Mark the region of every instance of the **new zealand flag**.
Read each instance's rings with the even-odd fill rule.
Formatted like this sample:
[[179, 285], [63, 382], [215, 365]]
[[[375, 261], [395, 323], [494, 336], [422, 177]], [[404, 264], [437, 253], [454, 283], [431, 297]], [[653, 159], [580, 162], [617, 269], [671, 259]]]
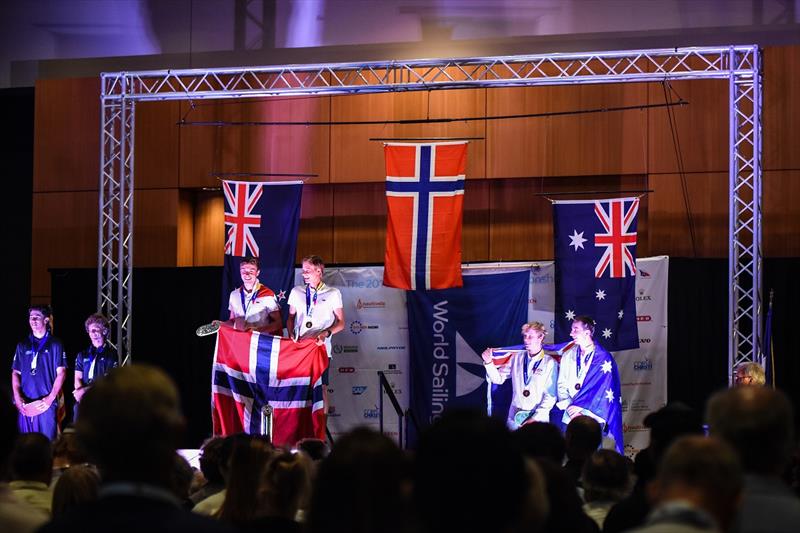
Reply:
[[285, 312], [287, 293], [293, 286], [294, 268], [302, 191], [302, 182], [267, 183], [223, 181], [225, 204], [224, 222], [226, 235], [225, 239], [222, 293], [221, 320], [227, 320], [229, 316], [228, 305], [230, 292], [241, 285], [239, 266], [242, 258], [247, 256], [258, 257], [260, 264], [259, 280], [273, 291]]
[[637, 221], [639, 201], [636, 197], [623, 199], [554, 202], [554, 222], [556, 285], [555, 320], [555, 340], [565, 340], [569, 338], [572, 319], [578, 315], [590, 315], [596, 322], [594, 338], [609, 351], [614, 351], [638, 348], [639, 344], [635, 302]]

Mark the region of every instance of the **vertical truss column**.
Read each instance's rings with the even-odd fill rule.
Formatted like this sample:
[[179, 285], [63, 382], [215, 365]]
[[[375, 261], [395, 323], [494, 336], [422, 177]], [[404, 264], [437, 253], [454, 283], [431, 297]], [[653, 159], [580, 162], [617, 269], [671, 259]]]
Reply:
[[729, 89], [730, 102], [729, 229], [729, 383], [736, 365], [746, 361], [757, 361], [761, 351], [761, 302], [761, 265], [762, 261], [761, 240], [762, 197], [761, 138], [762, 79], [760, 51], [756, 46], [746, 51], [731, 49], [729, 57], [730, 64]]
[[119, 362], [123, 365], [130, 357], [131, 342], [133, 213], [133, 150], [134, 128], [134, 101], [121, 97], [111, 98], [107, 90], [115, 84], [122, 84], [122, 91], [124, 95], [126, 81], [124, 77], [103, 77], [101, 107], [101, 168], [99, 197], [97, 309], [108, 317], [110, 324], [110, 341], [118, 356]]

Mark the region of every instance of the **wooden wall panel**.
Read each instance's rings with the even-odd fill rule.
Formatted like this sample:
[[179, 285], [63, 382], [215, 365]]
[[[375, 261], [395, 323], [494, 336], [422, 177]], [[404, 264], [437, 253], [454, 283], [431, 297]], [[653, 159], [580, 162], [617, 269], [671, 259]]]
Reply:
[[767, 257], [800, 257], [800, 169], [790, 171], [765, 171], [763, 178], [762, 254]]
[[303, 190], [296, 256], [296, 262], [300, 263], [303, 257], [310, 255], [320, 255], [326, 262], [333, 263], [334, 249], [333, 214], [334, 188], [329, 185], [305, 185]]
[[194, 213], [193, 223], [194, 227], [194, 243], [193, 247], [194, 257], [194, 266], [222, 266], [223, 260], [225, 235], [224, 226], [224, 198], [221, 190], [214, 191], [193, 191]]
[[[673, 130], [670, 125], [669, 114], [672, 114], [685, 172], [716, 172], [727, 171], [728, 166], [729, 142], [728, 116], [729, 102], [727, 80], [692, 80], [672, 83], [673, 92], [667, 92], [670, 101], [677, 101], [679, 94], [689, 105], [648, 109], [648, 170], [650, 174], [679, 172]], [[650, 104], [660, 104], [666, 101], [663, 84], [647, 84]]]
[[462, 233], [462, 262], [469, 262], [484, 261], [488, 259], [490, 243], [489, 230], [491, 181], [487, 180], [467, 180], [465, 188], [464, 207]]
[[176, 101], [166, 102], [144, 102], [136, 104], [135, 113], [135, 137], [134, 184], [135, 188], [149, 189], [156, 188], [176, 188], [179, 184], [179, 135], [180, 129], [177, 123], [180, 118], [180, 103]]
[[195, 195], [193, 190], [179, 190], [177, 230], [177, 266], [184, 267], [189, 267], [194, 266], [194, 244], [195, 228], [194, 219]]
[[800, 95], [800, 45], [793, 46], [765, 48], [763, 56], [764, 73], [763, 116], [763, 164], [765, 169], [770, 170], [800, 169]]
[[134, 197], [134, 242], [133, 246], [135, 267], [162, 267], [177, 266], [178, 246], [178, 216], [179, 194], [178, 189], [152, 189], [148, 190], [136, 190]]
[[47, 302], [50, 297], [50, 281], [49, 268], [88, 268], [97, 266], [98, 228], [98, 191], [34, 193], [33, 198], [31, 297], [34, 301]]
[[385, 189], [383, 183], [364, 183], [362, 184], [341, 184], [335, 188], [333, 206], [333, 254], [332, 263], [360, 263], [365, 264], [383, 263], [385, 250], [386, 216]]
[[[642, 174], [646, 172], [646, 113], [639, 110], [628, 111], [487, 121], [487, 170], [489, 177], [566, 176], [598, 174]], [[647, 100], [647, 89], [642, 84], [600, 85], [492, 89], [487, 94], [487, 115], [494, 116], [575, 111], [645, 104]]]
[[76, 78], [69, 79], [37, 80], [35, 90], [34, 177], [33, 192], [58, 191], [97, 191], [99, 187], [100, 129], [100, 78]]
[[[297, 173], [318, 174], [308, 183], [324, 183], [328, 181], [329, 126], [252, 126], [185, 126], [180, 129], [181, 187], [217, 187], [220, 182], [211, 173]], [[187, 114], [188, 103], [181, 103], [182, 113], [188, 122], [214, 121], [245, 122], [310, 122], [329, 121], [329, 97], [303, 97], [248, 101], [240, 100], [206, 101]], [[281, 177], [262, 177], [263, 181], [281, 181], [291, 178]]]
[[657, 174], [649, 176], [649, 185], [655, 192], [649, 195], [649, 255], [669, 255], [683, 257], [728, 257], [728, 173], [695, 173], [687, 175], [687, 185], [690, 210], [694, 224], [696, 249], [693, 249], [689, 223], [684, 202], [680, 176], [676, 174]]

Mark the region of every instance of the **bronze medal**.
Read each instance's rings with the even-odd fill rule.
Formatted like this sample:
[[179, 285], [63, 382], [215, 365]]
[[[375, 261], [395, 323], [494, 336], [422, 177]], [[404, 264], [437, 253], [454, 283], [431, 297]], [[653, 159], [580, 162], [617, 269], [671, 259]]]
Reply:
[[524, 389], [522, 393], [524, 397], [526, 397], [530, 396], [530, 391], [526, 389], [525, 391]]
[[313, 324], [312, 321], [307, 321], [305, 325], [305, 326], [307, 326], [305, 327], [310, 329], [311, 328]]
[[582, 389], [581, 388], [581, 384], [580, 383], [576, 383], [575, 385], [575, 389], [578, 390]]

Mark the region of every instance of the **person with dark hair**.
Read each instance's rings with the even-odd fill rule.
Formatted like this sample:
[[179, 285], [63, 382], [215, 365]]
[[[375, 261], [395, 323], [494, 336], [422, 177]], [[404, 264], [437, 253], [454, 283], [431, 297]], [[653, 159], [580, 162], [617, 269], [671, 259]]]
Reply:
[[391, 439], [368, 428], [361, 427], [353, 430], [337, 440], [330, 454], [320, 463], [312, 492], [306, 528], [309, 533], [402, 533], [412, 531], [410, 497], [411, 474], [409, 460]]
[[279, 336], [283, 329], [280, 306], [274, 292], [259, 281], [260, 267], [258, 258], [252, 257], [246, 257], [241, 260], [239, 268], [242, 281], [242, 285], [230, 293], [229, 300], [229, 307], [230, 315], [228, 324], [240, 331], [253, 330]]
[[529, 322], [522, 326], [524, 349], [513, 351], [507, 361], [498, 367], [493, 355], [496, 349], [488, 348], [481, 354], [483, 360], [487, 378], [491, 383], [499, 385], [503, 383], [510, 377], [512, 388], [512, 399], [507, 418], [507, 426], [513, 430], [518, 428], [527, 422], [549, 422], [550, 412], [556, 400], [556, 385], [558, 373], [558, 364], [554, 358], [543, 351], [542, 343], [547, 333], [545, 326], [540, 322]]
[[577, 488], [581, 485], [581, 476], [585, 462], [600, 446], [602, 442], [602, 429], [600, 425], [594, 418], [586, 416], [579, 416], [572, 419], [565, 430], [565, 451], [567, 459], [564, 469]]
[[595, 533], [600, 531], [596, 523], [582, 509], [583, 502], [561, 466], [547, 459], [540, 458], [535, 461], [544, 475], [547, 495], [550, 505], [550, 510], [542, 531], [549, 533]]
[[20, 433], [36, 432], [41, 433], [53, 441], [59, 433], [58, 407], [61, 400], [61, 390], [66, 374], [67, 362], [61, 341], [51, 335], [51, 312], [49, 306], [34, 305], [29, 308], [28, 316], [31, 333], [28, 338], [17, 344], [12, 366], [11, 381], [14, 403], [19, 413], [18, 421]]
[[733, 529], [738, 532], [770, 531], [776, 533], [797, 531], [800, 524], [800, 500], [783, 482], [780, 477], [784, 469], [789, 463], [794, 444], [794, 418], [792, 406], [788, 398], [783, 392], [766, 387], [747, 386], [733, 388], [716, 393], [707, 403], [706, 416], [711, 434], [729, 443], [737, 453], [744, 467], [745, 477], [741, 503]]
[[87, 390], [97, 379], [105, 375], [112, 369], [118, 366], [117, 354], [113, 352], [107, 341], [109, 330], [109, 322], [104, 315], [96, 313], [89, 316], [85, 322], [85, 329], [90, 339], [90, 346], [77, 354], [75, 361], [74, 374], [74, 386], [73, 395], [76, 402], [74, 408], [73, 420], [77, 420], [79, 403]]
[[52, 445], [50, 440], [45, 436], [39, 433], [27, 433], [18, 436], [11, 457], [11, 479], [10, 488], [15, 497], [50, 515], [52, 502], [52, 493], [49, 486], [52, 478]]
[[230, 466], [226, 486], [225, 496], [221, 506], [212, 516], [239, 528], [251, 522], [256, 517], [259, 501], [259, 489], [266, 466], [270, 459], [275, 454], [275, 450], [268, 438], [260, 435], [237, 434], [233, 440], [233, 449], [230, 459]]
[[[651, 496], [657, 504], [648, 517], [644, 526], [631, 531], [637, 533], [711, 533], [728, 531], [736, 511], [742, 488], [742, 472], [741, 465], [735, 453], [728, 444], [718, 439], [701, 436], [684, 436], [675, 441], [667, 450], [659, 466], [655, 482], [651, 488]], [[765, 524], [758, 531], [776, 531]], [[797, 521], [792, 530], [796, 531]]]
[[223, 450], [225, 441], [225, 437], [213, 437], [206, 440], [201, 449], [199, 461], [200, 469], [206, 482], [196, 491], [190, 495], [190, 499], [194, 505], [210, 496], [224, 490], [225, 486], [225, 480], [223, 474], [224, 463], [229, 459], [223, 455]]
[[67, 468], [59, 478], [53, 490], [52, 507], [52, 517], [59, 517], [81, 505], [97, 500], [100, 482], [99, 474], [94, 466], [78, 464]]
[[531, 459], [540, 458], [546, 458], [558, 465], [562, 464], [565, 453], [565, 440], [563, 435], [557, 427], [547, 422], [532, 422], [524, 425], [512, 433], [512, 441], [517, 449], [526, 457]]
[[17, 499], [12, 493], [6, 480], [9, 476], [9, 461], [18, 433], [17, 413], [6, 391], [0, 388], [0, 531], [7, 532], [32, 533], [48, 520], [47, 514]]
[[[309, 255], [302, 259], [302, 274], [304, 285], [295, 286], [290, 293], [288, 300], [289, 314], [287, 321], [288, 334], [295, 340], [308, 339], [315, 339], [317, 344], [325, 346], [329, 359], [332, 355], [332, 336], [343, 329], [345, 322], [342, 296], [339, 289], [323, 283], [324, 261], [318, 255]], [[329, 381], [329, 370], [326, 368], [322, 376], [324, 409], [326, 414], [328, 409], [327, 388]]]
[[603, 528], [605, 518], [611, 507], [626, 496], [630, 489], [631, 460], [611, 450], [597, 450], [589, 456], [583, 465], [581, 476], [583, 489], [583, 498], [585, 502], [583, 508], [584, 512], [596, 522], [598, 527]]
[[593, 339], [595, 322], [587, 316], [576, 316], [572, 323], [570, 335], [574, 342], [568, 344], [563, 348], [557, 388], [558, 392], [557, 408], [564, 411], [562, 423], [567, 424], [576, 417], [581, 415], [593, 417], [602, 427], [604, 437], [613, 440], [613, 447], [618, 453], [622, 453], [624, 444], [622, 430], [621, 393], [619, 373], [614, 357]]
[[199, 532], [230, 531], [225, 525], [182, 509], [172, 490], [176, 448], [185, 426], [185, 421], [180, 409], [178, 391], [171, 379], [163, 371], [148, 365], [127, 365], [113, 370], [103, 379], [97, 381], [83, 397], [80, 416], [76, 424], [77, 437], [92, 461], [98, 466], [103, 480], [97, 501], [82, 505], [54, 519], [42, 529], [42, 533], [77, 531], [88, 533], [112, 531], [116, 533], [139, 532], [151, 529], [170, 532]]

